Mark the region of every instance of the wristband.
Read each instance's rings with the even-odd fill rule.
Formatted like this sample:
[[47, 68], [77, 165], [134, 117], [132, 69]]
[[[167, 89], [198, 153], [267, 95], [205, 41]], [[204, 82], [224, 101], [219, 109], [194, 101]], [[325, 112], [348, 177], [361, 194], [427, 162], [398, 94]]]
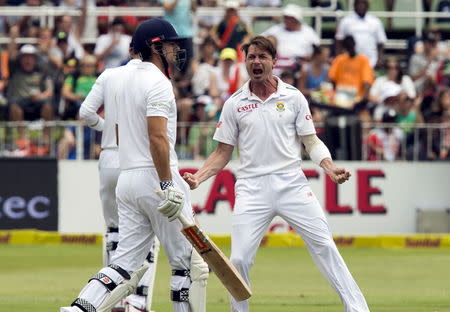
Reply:
[[172, 180], [166, 180], [164, 181], [160, 181], [160, 186], [161, 190], [164, 190], [168, 188], [169, 187], [173, 187], [173, 185], [174, 185]]

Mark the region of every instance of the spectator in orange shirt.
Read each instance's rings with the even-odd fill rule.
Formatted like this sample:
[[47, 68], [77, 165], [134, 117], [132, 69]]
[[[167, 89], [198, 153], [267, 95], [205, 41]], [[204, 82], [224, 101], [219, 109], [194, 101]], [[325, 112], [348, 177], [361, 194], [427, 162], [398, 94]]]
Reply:
[[334, 103], [338, 106], [351, 109], [358, 108], [363, 108], [367, 105], [370, 87], [374, 79], [374, 73], [367, 57], [361, 54], [357, 54], [355, 50], [355, 42], [352, 36], [346, 36], [343, 41], [343, 45], [346, 53], [337, 56], [333, 62], [329, 71], [328, 75], [334, 86], [335, 94]]

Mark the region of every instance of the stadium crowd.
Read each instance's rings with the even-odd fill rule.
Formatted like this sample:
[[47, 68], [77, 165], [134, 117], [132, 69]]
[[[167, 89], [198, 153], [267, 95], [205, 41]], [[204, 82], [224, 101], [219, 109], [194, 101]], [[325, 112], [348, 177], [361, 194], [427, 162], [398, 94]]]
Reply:
[[[0, 121], [65, 120], [77, 120], [79, 107], [100, 73], [107, 68], [119, 66], [128, 61], [131, 35], [138, 23], [145, 18], [130, 16], [110, 18], [106, 16], [90, 16], [89, 7], [112, 5], [119, 6], [163, 6], [164, 17], [174, 25], [180, 35], [187, 37], [188, 63], [182, 72], [174, 72], [173, 82], [179, 110], [179, 151], [182, 158], [205, 159], [215, 148], [212, 138], [214, 127], [203, 125], [217, 120], [225, 100], [242, 86], [248, 78], [239, 46], [254, 34], [251, 26], [260, 21], [269, 21], [272, 26], [261, 32], [277, 45], [278, 60], [274, 73], [284, 80], [300, 89], [309, 101], [314, 121], [319, 125], [326, 125], [329, 120], [337, 116], [357, 116], [359, 121], [374, 124], [394, 123], [398, 126], [362, 128], [362, 143], [366, 151], [363, 157], [368, 160], [416, 159], [421, 160], [450, 160], [450, 48], [437, 24], [430, 25], [420, 38], [411, 38], [408, 42], [410, 47], [401, 55], [389, 55], [383, 52], [387, 37], [381, 19], [369, 13], [369, 0], [355, 0], [352, 13], [338, 21], [333, 46], [322, 45], [319, 36], [303, 17], [302, 8], [294, 4], [284, 5], [282, 17], [242, 18], [239, 13], [241, 7], [282, 7], [281, 0], [226, 0], [219, 5], [224, 7], [224, 17], [198, 16], [198, 27], [194, 27], [192, 18], [197, 6], [219, 6], [215, 0], [164, 0], [140, 2], [127, 2], [123, 0], [53, 0], [49, 5], [80, 9], [81, 15], [77, 18], [68, 15], [56, 17], [54, 29], [45, 28], [38, 17], [30, 16], [16, 17], [0, 16], [0, 36], [9, 37], [11, 41], [0, 51]], [[40, 144], [35, 144], [26, 127], [21, 124], [14, 131], [6, 127], [0, 136], [11, 139], [9, 155], [24, 156], [56, 156], [61, 159], [75, 157], [76, 126], [66, 127], [56, 135], [48, 127], [44, 127], [39, 139]], [[84, 131], [84, 158], [92, 158], [99, 154], [99, 134], [86, 127]], [[41, 0], [3, 0], [1, 5], [38, 6], [44, 4]], [[416, 124], [443, 125], [426, 131], [414, 131]], [[37, 44], [17, 44], [18, 37], [37, 38]], [[97, 37], [95, 44], [83, 43], [83, 38]], [[324, 1], [311, 1], [311, 6], [324, 5]]]

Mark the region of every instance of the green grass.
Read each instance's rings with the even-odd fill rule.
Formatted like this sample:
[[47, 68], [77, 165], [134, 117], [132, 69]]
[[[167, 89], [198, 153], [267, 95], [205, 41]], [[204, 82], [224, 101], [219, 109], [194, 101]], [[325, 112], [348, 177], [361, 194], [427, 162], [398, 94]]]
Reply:
[[[372, 312], [450, 312], [450, 250], [414, 249], [393, 250], [361, 248], [341, 248], [341, 252], [351, 271], [365, 295]], [[0, 312], [32, 312], [57, 311], [60, 306], [66, 305], [72, 301], [89, 278], [101, 268], [101, 248], [97, 246], [64, 246], [0, 246]], [[252, 287], [254, 294], [251, 300], [252, 312], [292, 312], [297, 311], [320, 312], [344, 311], [338, 297], [320, 274], [304, 248], [260, 248], [252, 274]], [[154, 296], [154, 309], [158, 312], [172, 311], [168, 298], [169, 270], [165, 256], [161, 252], [159, 260]], [[215, 276], [211, 276], [208, 286], [208, 312], [229, 311], [227, 294]], [[227, 255], [230, 250], [223, 248]]]

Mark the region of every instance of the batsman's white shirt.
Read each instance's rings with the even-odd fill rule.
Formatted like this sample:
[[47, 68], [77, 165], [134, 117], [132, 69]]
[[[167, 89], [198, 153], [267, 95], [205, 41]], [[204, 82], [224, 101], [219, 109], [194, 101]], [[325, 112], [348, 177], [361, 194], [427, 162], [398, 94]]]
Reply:
[[168, 131], [167, 133], [170, 146], [170, 167], [176, 167], [178, 163], [174, 147], [176, 138], [176, 129], [177, 115], [175, 98], [172, 85], [170, 81], [153, 63], [147, 62], [142, 62], [131, 71], [127, 71], [123, 73], [124, 79], [128, 83], [118, 86], [118, 101], [124, 104], [118, 108], [118, 115], [119, 149], [120, 166], [122, 170], [149, 167], [153, 168], [154, 164], [150, 153], [147, 123], [147, 117], [156, 116], [167, 118], [168, 122], [167, 127]]
[[249, 178], [274, 173], [284, 173], [299, 170], [301, 161], [300, 153], [301, 143], [297, 137], [316, 133], [307, 101], [300, 91], [277, 78], [278, 84], [277, 91], [264, 101], [251, 93], [248, 82], [225, 102], [213, 140], [239, 147], [240, 165], [237, 175], [238, 178]]
[[[123, 84], [123, 73], [130, 70], [137, 65], [141, 63], [141, 60], [133, 59], [128, 62], [125, 66], [105, 70], [97, 79], [83, 103], [80, 112], [80, 116], [90, 125], [98, 123], [101, 118], [97, 113], [100, 107], [104, 104], [104, 115], [105, 119], [103, 124], [101, 145], [102, 149], [98, 163], [100, 182], [100, 195], [105, 222], [107, 227], [117, 227], [119, 222], [118, 217], [115, 189], [120, 172], [119, 157], [115, 128], [117, 120], [117, 107], [123, 104], [117, 101], [116, 90], [117, 92], [117, 85]], [[106, 239], [116, 241], [117, 233], [109, 233]]]
[[[123, 84], [123, 73], [130, 70], [134, 67], [141, 63], [141, 60], [133, 59], [128, 62], [125, 66], [118, 67], [105, 70], [97, 79], [94, 85], [82, 105], [87, 115], [86, 119], [92, 116], [102, 118], [96, 114], [98, 110], [104, 103], [104, 112], [105, 120], [102, 135], [101, 145], [102, 149], [117, 150], [117, 143], [115, 127], [117, 122], [117, 112], [118, 106], [123, 104], [123, 102], [119, 102], [116, 93], [119, 85]], [[118, 155], [115, 156], [116, 160], [109, 163], [104, 163], [107, 161], [100, 161], [99, 165], [101, 168], [103, 164], [108, 167], [119, 168]]]

